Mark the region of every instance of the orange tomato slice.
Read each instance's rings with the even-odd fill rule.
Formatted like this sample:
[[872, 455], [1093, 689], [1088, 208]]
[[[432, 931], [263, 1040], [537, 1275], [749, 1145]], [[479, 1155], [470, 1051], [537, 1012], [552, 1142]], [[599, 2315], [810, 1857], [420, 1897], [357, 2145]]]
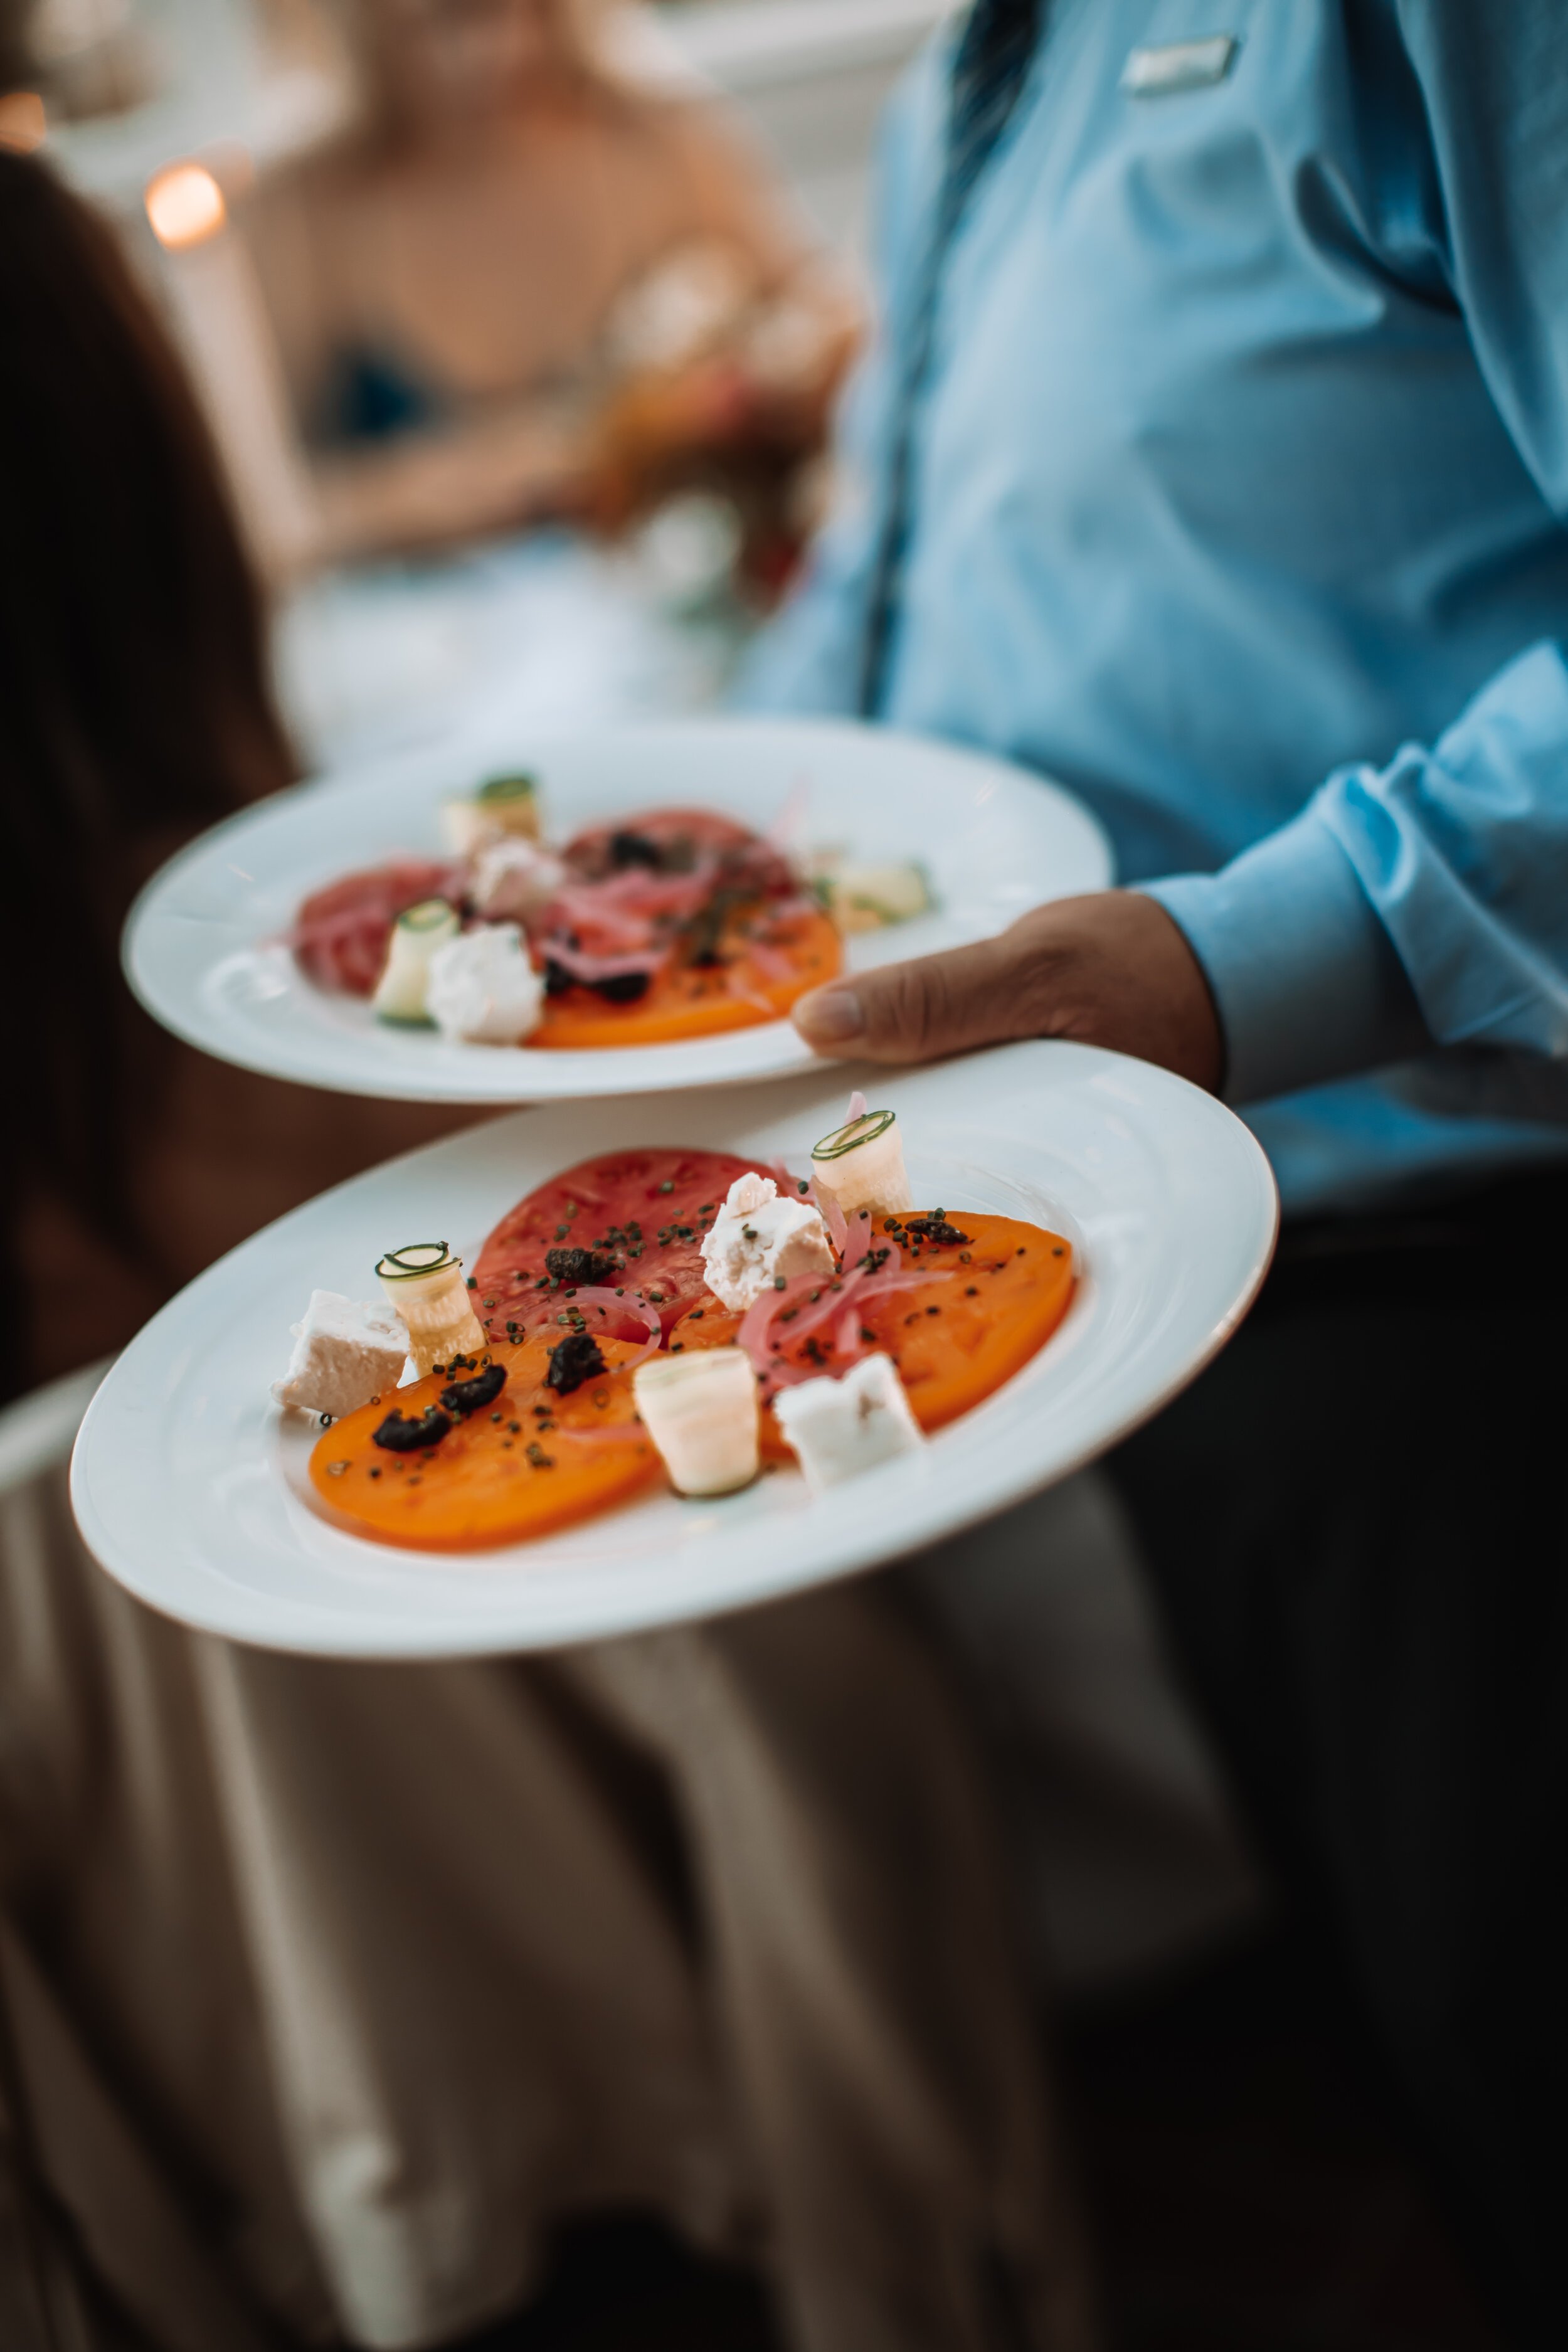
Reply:
[[657, 1453], [636, 1422], [630, 1381], [616, 1370], [640, 1352], [632, 1342], [600, 1341], [607, 1370], [563, 1398], [543, 1384], [555, 1334], [539, 1335], [517, 1346], [495, 1347], [481, 1360], [503, 1365], [508, 1381], [492, 1404], [458, 1421], [436, 1446], [404, 1454], [374, 1444], [373, 1433], [394, 1410], [415, 1419], [439, 1398], [451, 1375], [436, 1372], [344, 1417], [323, 1433], [310, 1457], [311, 1485], [332, 1521], [374, 1541], [426, 1550], [470, 1550], [543, 1535], [623, 1501], [654, 1478], [661, 1468]]
[[[891, 1356], [921, 1429], [935, 1430], [973, 1409], [1037, 1353], [1058, 1327], [1070, 1304], [1075, 1280], [1070, 1243], [1046, 1229], [1005, 1217], [953, 1211], [947, 1221], [965, 1237], [951, 1247], [901, 1241], [902, 1272], [921, 1275], [920, 1284], [878, 1298], [875, 1276], [853, 1299], [863, 1344]], [[670, 1347], [699, 1348], [732, 1344], [742, 1318], [713, 1303], [689, 1311], [671, 1331]], [[783, 1360], [830, 1374], [836, 1370], [833, 1322], [792, 1348], [786, 1325], [779, 1327]], [[792, 1459], [771, 1413], [763, 1421], [763, 1451], [771, 1459]], [[874, 1240], [900, 1239], [878, 1218]], [[902, 1229], [916, 1211], [893, 1222]]]

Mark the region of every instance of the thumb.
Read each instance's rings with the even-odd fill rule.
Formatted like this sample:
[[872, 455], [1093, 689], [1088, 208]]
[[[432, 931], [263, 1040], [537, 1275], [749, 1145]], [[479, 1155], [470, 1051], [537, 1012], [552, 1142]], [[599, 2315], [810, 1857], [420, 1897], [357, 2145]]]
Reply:
[[826, 1056], [856, 1056], [890, 1063], [921, 1062], [1017, 1035], [1018, 994], [1008, 987], [1001, 940], [992, 940], [859, 973], [813, 991], [796, 1003], [791, 1014], [795, 1026], [814, 1050]]

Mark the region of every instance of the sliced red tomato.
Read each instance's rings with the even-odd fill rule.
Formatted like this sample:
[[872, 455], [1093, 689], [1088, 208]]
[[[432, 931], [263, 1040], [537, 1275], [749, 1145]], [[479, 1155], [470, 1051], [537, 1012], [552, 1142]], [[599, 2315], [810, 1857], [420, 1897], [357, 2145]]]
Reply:
[[464, 868], [454, 863], [408, 857], [345, 877], [307, 898], [300, 909], [291, 940], [297, 960], [309, 977], [323, 988], [368, 997], [374, 992], [385, 962], [391, 930], [398, 915], [426, 898], [461, 894]]
[[613, 822], [587, 828], [572, 838], [563, 855], [574, 872], [593, 876], [611, 869], [613, 842], [617, 835], [636, 835], [663, 852], [685, 843], [697, 852], [741, 847], [760, 838], [742, 824], [711, 810], [674, 807], [635, 812]]
[[[766, 1174], [766, 1167], [725, 1152], [651, 1148], [605, 1155], [570, 1169], [521, 1199], [488, 1236], [474, 1266], [476, 1314], [499, 1342], [553, 1327], [563, 1311], [563, 1296], [585, 1286], [622, 1291], [654, 1307], [666, 1331], [708, 1293], [700, 1253], [702, 1238], [735, 1179], [751, 1171]], [[647, 1334], [644, 1320], [628, 1309], [616, 1336], [632, 1339]], [[585, 1264], [557, 1257], [554, 1271], [546, 1261], [551, 1252], [585, 1254]]]

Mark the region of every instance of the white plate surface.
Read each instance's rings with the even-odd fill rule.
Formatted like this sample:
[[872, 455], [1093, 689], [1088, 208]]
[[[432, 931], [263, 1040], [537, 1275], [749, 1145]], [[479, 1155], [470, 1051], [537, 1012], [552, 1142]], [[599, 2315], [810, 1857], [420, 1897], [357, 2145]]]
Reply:
[[166, 866], [140, 897], [126, 930], [125, 966], [137, 995], [163, 1025], [219, 1058], [296, 1082], [384, 1098], [513, 1104], [756, 1080], [809, 1067], [813, 1057], [787, 1021], [679, 1044], [575, 1053], [468, 1045], [377, 1023], [364, 1002], [316, 990], [278, 940], [311, 889], [399, 850], [441, 855], [437, 806], [502, 768], [525, 767], [542, 777], [551, 835], [563, 838], [585, 824], [660, 803], [709, 805], [763, 831], [793, 805], [792, 846], [835, 845], [855, 860], [917, 856], [929, 870], [939, 903], [931, 914], [847, 943], [852, 970], [994, 934], [1030, 905], [1105, 887], [1112, 877], [1109, 845], [1095, 819], [1061, 789], [1005, 763], [921, 738], [844, 723], [706, 719], [421, 753], [303, 786], [216, 828]]
[[[1070, 1044], [1021, 1044], [918, 1072], [832, 1071], [743, 1097], [696, 1093], [642, 1103], [571, 1106], [518, 1113], [390, 1163], [294, 1212], [215, 1265], [160, 1313], [116, 1362], [87, 1412], [72, 1463], [72, 1500], [87, 1543], [115, 1577], [153, 1605], [199, 1628], [272, 1646], [334, 1655], [431, 1657], [549, 1647], [722, 1612], [879, 1564], [983, 1519], [1075, 1469], [1148, 1415], [1190, 1379], [1236, 1326], [1261, 1279], [1274, 1244], [1277, 1198], [1268, 1165], [1248, 1129], [1210, 1097], [1152, 1066]], [[644, 1142], [719, 1148], [804, 1164], [812, 1140], [840, 1117], [846, 1087], [858, 1081], [898, 1108], [916, 1197], [952, 1212], [989, 1210], [1049, 1223], [1074, 1239], [1080, 1279], [1069, 1314], [1045, 1349], [1013, 1381], [922, 1450], [813, 1499], [792, 1467], [717, 1503], [658, 1494], [540, 1541], [445, 1559], [373, 1545], [324, 1524], [300, 1498], [316, 1424], [272, 1407], [268, 1386], [288, 1358], [288, 1327], [315, 1286], [371, 1297], [374, 1257], [411, 1232], [438, 1229], [468, 1255], [501, 1213], [533, 1185], [592, 1152]]]

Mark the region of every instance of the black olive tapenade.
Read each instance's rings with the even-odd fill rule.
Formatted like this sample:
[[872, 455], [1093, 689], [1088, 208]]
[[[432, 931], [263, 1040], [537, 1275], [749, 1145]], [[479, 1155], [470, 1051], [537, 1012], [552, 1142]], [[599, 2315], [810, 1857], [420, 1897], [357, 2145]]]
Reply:
[[372, 1434], [372, 1443], [395, 1453], [410, 1453], [436, 1445], [449, 1433], [453, 1424], [450, 1415], [430, 1405], [420, 1417], [408, 1417], [395, 1410]]
[[611, 1252], [580, 1246], [550, 1247], [545, 1254], [545, 1265], [549, 1275], [568, 1286], [602, 1286], [616, 1269], [616, 1260]]
[[440, 1391], [439, 1403], [448, 1412], [463, 1418], [494, 1402], [505, 1385], [507, 1377], [506, 1369], [500, 1364], [492, 1362], [471, 1378], [456, 1381]]
[[544, 1383], [563, 1396], [572, 1393], [588, 1380], [605, 1372], [607, 1368], [596, 1339], [590, 1334], [581, 1331], [569, 1334], [552, 1350]]

